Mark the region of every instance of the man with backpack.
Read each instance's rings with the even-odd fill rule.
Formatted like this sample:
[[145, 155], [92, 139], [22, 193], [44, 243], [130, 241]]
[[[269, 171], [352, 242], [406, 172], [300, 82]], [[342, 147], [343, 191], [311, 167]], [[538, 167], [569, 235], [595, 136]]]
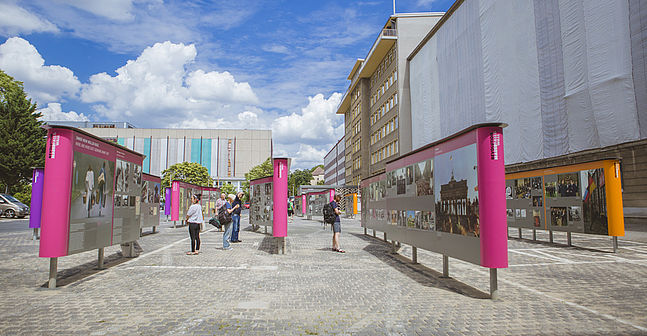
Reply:
[[230, 243], [232, 232], [232, 212], [240, 206], [238, 204], [233, 208], [231, 204], [234, 200], [236, 195], [230, 194], [227, 201], [218, 209], [218, 219], [220, 223], [224, 228], [223, 239], [223, 250], [231, 250]]
[[335, 195], [334, 200], [324, 206], [323, 212], [324, 218], [324, 223], [328, 223], [332, 225], [333, 234], [332, 243], [332, 250], [341, 253], [345, 253], [345, 251], [339, 248], [339, 237], [341, 230], [341, 225], [339, 205], [338, 203], [341, 199], [341, 195]]

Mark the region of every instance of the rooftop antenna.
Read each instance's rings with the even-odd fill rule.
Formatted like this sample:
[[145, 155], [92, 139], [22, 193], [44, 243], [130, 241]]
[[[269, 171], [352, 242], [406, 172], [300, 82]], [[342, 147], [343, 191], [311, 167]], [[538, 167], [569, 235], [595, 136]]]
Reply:
[[397, 14], [396, 13], [396, 0], [393, 0], [393, 15]]

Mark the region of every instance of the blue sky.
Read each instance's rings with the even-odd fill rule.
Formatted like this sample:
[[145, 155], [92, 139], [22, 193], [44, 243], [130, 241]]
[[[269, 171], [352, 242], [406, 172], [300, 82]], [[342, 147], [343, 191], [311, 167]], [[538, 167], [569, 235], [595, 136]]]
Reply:
[[[272, 129], [277, 154], [293, 157], [294, 168], [309, 167], [323, 162], [323, 156], [343, 134], [343, 117], [333, 114], [349, 83], [346, 78], [356, 59], [364, 58], [392, 11], [392, 1], [264, 1], [250, 0], [228, 1], [105, 0], [53, 0], [31, 1], [0, 0], [0, 68], [25, 84], [26, 91], [37, 103], [48, 120], [128, 121], [138, 127], [222, 128], [249, 128]], [[399, 0], [396, 7], [399, 12], [446, 11], [455, 0]]]

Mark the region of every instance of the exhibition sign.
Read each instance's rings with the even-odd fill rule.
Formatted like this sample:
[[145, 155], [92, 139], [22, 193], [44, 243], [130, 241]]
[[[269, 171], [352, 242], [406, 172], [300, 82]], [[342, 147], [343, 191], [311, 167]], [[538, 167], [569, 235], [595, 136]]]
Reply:
[[32, 181], [31, 200], [30, 207], [29, 224], [29, 228], [37, 229], [41, 227], [41, 214], [43, 197], [44, 175], [44, 168], [34, 168], [32, 174]]
[[504, 268], [508, 266], [507, 249], [507, 229], [505, 217], [505, 196], [503, 192], [505, 185], [502, 133], [502, 124], [479, 124], [471, 127], [449, 137], [416, 150], [387, 163], [385, 172], [362, 181], [362, 225], [367, 228], [385, 232], [390, 239], [490, 268]]
[[323, 209], [324, 205], [332, 201], [334, 197], [335, 189], [329, 189], [317, 192], [310, 192], [306, 194], [307, 205], [307, 209], [306, 213], [309, 218], [312, 216], [323, 216]]
[[298, 216], [303, 216], [305, 213], [305, 209], [303, 206], [304, 202], [302, 201], [305, 199], [305, 195], [298, 195], [294, 197], [294, 213]]
[[171, 206], [172, 192], [170, 187], [166, 187], [168, 188], [165, 188], [164, 209], [164, 215], [169, 216], [171, 213]]
[[141, 192], [141, 213], [140, 228], [151, 227], [156, 227], [159, 225], [160, 213], [160, 207], [161, 177], [156, 176], [145, 173], [143, 173], [142, 178], [143, 180]]
[[508, 225], [512, 227], [614, 236], [624, 236], [624, 220], [621, 185], [620, 162], [616, 158], [598, 161], [516, 173], [506, 175], [506, 213]]
[[192, 203], [191, 199], [194, 194], [201, 194], [201, 199], [200, 203], [202, 207], [203, 217], [206, 220], [215, 214], [215, 201], [220, 195], [220, 189], [216, 187], [208, 187], [195, 185], [187, 182], [179, 181], [172, 181], [171, 186], [171, 206], [171, 221], [185, 221], [186, 213]]
[[249, 221], [252, 226], [272, 226], [272, 233], [273, 237], [283, 238], [287, 236], [287, 212], [288, 190], [289, 160], [286, 158], [273, 158], [273, 175], [271, 176], [250, 180], [250, 210]]
[[250, 208], [249, 221], [252, 226], [272, 226], [273, 220], [273, 176], [272, 176], [251, 180], [250, 181]]
[[47, 216], [41, 220], [40, 256], [54, 258], [108, 246], [138, 240], [140, 233], [140, 210], [142, 178], [142, 164], [144, 156], [119, 145], [74, 128], [61, 126], [53, 126], [48, 129], [46, 152], [42, 210]]
[[344, 196], [345, 200], [346, 210], [346, 215], [349, 216], [358, 214], [358, 200], [357, 193], [350, 193], [352, 194], [347, 194]]

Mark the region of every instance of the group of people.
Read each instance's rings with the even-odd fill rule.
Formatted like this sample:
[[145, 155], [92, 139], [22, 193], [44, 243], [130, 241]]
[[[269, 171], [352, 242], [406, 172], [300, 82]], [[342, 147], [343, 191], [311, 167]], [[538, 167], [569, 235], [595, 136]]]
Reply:
[[[215, 210], [215, 218], [223, 218], [219, 214], [225, 212], [231, 216], [231, 221], [221, 223], [223, 230], [223, 250], [232, 250], [230, 243], [236, 243], [243, 242], [239, 239], [240, 223], [240, 217], [243, 204], [242, 200], [244, 193], [239, 191], [237, 195], [221, 193], [220, 197], [216, 202]], [[195, 194], [191, 196], [192, 204], [189, 208], [186, 216], [191, 243], [191, 251], [185, 253], [188, 255], [198, 255], [200, 251], [200, 235], [201, 226], [204, 221], [200, 202], [201, 194]], [[339, 195], [335, 195], [334, 199], [331, 203], [335, 213], [335, 220], [332, 224], [333, 235], [332, 242], [332, 250], [336, 252], [345, 253], [345, 251], [340, 249], [339, 242], [339, 237], [341, 230], [340, 210], [338, 202], [342, 199]], [[289, 205], [289, 215], [293, 216], [293, 207]]]
[[[221, 213], [224, 212], [231, 216], [231, 221], [223, 222], [221, 224], [224, 231], [223, 236], [223, 250], [232, 250], [230, 244], [242, 242], [239, 238], [240, 224], [240, 218], [242, 207], [243, 192], [238, 192], [237, 195], [221, 193], [220, 197], [216, 202], [214, 212], [215, 217], [219, 219]], [[200, 233], [201, 225], [204, 221], [202, 213], [202, 208], [200, 203], [201, 195], [195, 194], [191, 197], [192, 203], [187, 212], [186, 219], [189, 225], [189, 232], [191, 243], [191, 250], [185, 254], [189, 255], [195, 255], [199, 254], [200, 248]]]

